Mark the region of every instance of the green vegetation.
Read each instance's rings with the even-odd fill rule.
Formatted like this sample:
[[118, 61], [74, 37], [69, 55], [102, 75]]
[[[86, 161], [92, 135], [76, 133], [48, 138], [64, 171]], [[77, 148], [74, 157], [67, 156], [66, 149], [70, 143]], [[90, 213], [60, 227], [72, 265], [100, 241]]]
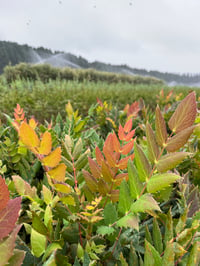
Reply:
[[47, 64], [38, 65], [34, 65], [22, 63], [15, 66], [9, 66], [5, 67], [4, 72], [4, 76], [7, 82], [10, 82], [19, 79], [31, 80], [34, 81], [39, 79], [43, 82], [47, 82], [50, 80], [68, 80], [66, 81], [72, 80], [80, 82], [87, 81], [95, 82], [102, 81], [109, 83], [126, 82], [132, 84], [143, 84], [150, 85], [157, 84], [162, 85], [165, 83], [162, 81], [152, 77], [134, 76], [122, 74], [118, 74], [112, 73], [107, 72], [97, 71], [93, 69], [81, 69], [63, 68], [59, 68], [53, 67]]
[[197, 110], [200, 98], [200, 90], [183, 87], [177, 87], [173, 90], [157, 80], [138, 77], [129, 78], [114, 74], [101, 73], [91, 70], [60, 70], [47, 66], [31, 66], [23, 64], [14, 67], [7, 67], [0, 79], [0, 111], [1, 115], [0, 132], [0, 240], [1, 258], [0, 265], [77, 266], [122, 266], [135, 265], [155, 266], [159, 265], [182, 266], [199, 265], [200, 259], [200, 179], [200, 118]]
[[[65, 107], [65, 120], [59, 114], [53, 122], [38, 123], [33, 119], [28, 119], [22, 108], [17, 104], [13, 115], [7, 117], [7, 121], [0, 125], [0, 172], [3, 178], [0, 177], [0, 244], [2, 265], [21, 265], [98, 266], [158, 265], [181, 266], [199, 265], [200, 259], [199, 253], [200, 247], [200, 195], [199, 191], [200, 159], [200, 118], [197, 112], [196, 92], [190, 92], [177, 106], [176, 102], [184, 95], [161, 90], [156, 99], [159, 104], [154, 111], [141, 100], [128, 105], [121, 109], [98, 99], [98, 103], [90, 108], [87, 116], [81, 117], [68, 101]], [[18, 217], [18, 225], [14, 227]]]
[[[165, 92], [165, 93], [170, 92], [172, 88], [158, 84], [149, 85], [145, 84], [131, 84], [127, 82], [110, 83], [102, 81], [94, 82], [86, 80], [82, 82], [77, 81], [55, 80], [50, 80], [44, 83], [40, 80], [32, 81], [18, 79], [8, 83], [5, 78], [3, 75], [0, 80], [0, 109], [1, 119], [4, 119], [3, 113], [11, 115], [17, 103], [24, 107], [26, 112], [29, 116], [33, 114], [38, 121], [50, 120], [52, 116], [56, 117], [59, 112], [64, 119], [65, 115], [65, 106], [68, 102], [70, 100], [76, 110], [78, 109], [80, 114], [87, 115], [87, 113], [92, 104], [96, 104], [98, 98], [109, 103], [111, 103], [119, 109], [123, 109], [126, 104], [130, 104], [141, 98], [147, 103], [151, 109], [155, 109], [156, 105], [156, 97], [160, 92], [163, 87]], [[176, 87], [175, 90], [177, 94], [182, 93], [182, 98], [192, 89], [187, 87]], [[200, 95], [200, 89], [195, 89], [198, 98]], [[168, 101], [172, 102], [171, 97]]]
[[[0, 73], [2, 73], [4, 68], [9, 64], [13, 66], [22, 62], [27, 63], [37, 63], [42, 61], [47, 63], [50, 62], [53, 64], [58, 60], [57, 56], [59, 56], [61, 60], [59, 66], [67, 66], [71, 64], [72, 66], [80, 68], [87, 69], [91, 68], [99, 71], [119, 73], [128, 73], [132, 75], [148, 76], [163, 80], [168, 83], [172, 82], [176, 82], [180, 84], [186, 84], [191, 85], [200, 83], [200, 74], [179, 74], [155, 71], [147, 71], [146, 69], [142, 69], [132, 68], [126, 65], [114, 65], [108, 64], [101, 62], [96, 61], [91, 63], [86, 59], [80, 56], [76, 56], [70, 53], [66, 53], [61, 51], [57, 51], [53, 52], [49, 49], [43, 48], [44, 47], [34, 48], [27, 45], [20, 45], [16, 43], [4, 41], [0, 41], [0, 59], [1, 57], [0, 66]], [[54, 58], [55, 60], [51, 61], [50, 59]]]

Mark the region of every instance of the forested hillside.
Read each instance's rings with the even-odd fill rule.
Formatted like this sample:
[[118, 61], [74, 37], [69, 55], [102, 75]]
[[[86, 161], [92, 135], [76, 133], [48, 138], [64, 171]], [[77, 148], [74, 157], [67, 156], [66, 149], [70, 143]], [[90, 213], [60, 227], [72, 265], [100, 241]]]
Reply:
[[107, 64], [99, 61], [89, 62], [85, 58], [61, 51], [54, 51], [42, 47], [36, 48], [31, 47], [27, 45], [20, 45], [16, 43], [4, 41], [0, 41], [0, 73], [2, 73], [5, 66], [9, 64], [14, 65], [23, 62], [37, 64], [47, 63], [54, 66], [59, 67], [84, 68], [84, 69], [91, 68], [102, 71], [110, 72], [121, 73], [132, 75], [152, 76], [163, 80], [172, 85], [176, 84], [193, 85], [199, 85], [200, 81], [200, 74], [180, 74], [170, 73], [155, 71], [149, 71], [142, 69], [132, 68], [126, 65], [117, 65]]

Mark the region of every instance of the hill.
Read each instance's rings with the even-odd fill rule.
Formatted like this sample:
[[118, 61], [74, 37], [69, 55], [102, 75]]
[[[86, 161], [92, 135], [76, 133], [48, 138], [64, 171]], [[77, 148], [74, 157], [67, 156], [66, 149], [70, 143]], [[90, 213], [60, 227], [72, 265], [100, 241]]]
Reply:
[[148, 71], [144, 69], [131, 68], [130, 66], [124, 65], [115, 65], [103, 63], [98, 61], [90, 62], [85, 58], [61, 51], [54, 51], [42, 47], [34, 48], [25, 44], [26, 45], [20, 45], [16, 43], [12, 42], [4, 41], [0, 41], [0, 73], [2, 73], [5, 66], [9, 64], [15, 65], [21, 62], [39, 64], [47, 63], [55, 67], [63, 67], [80, 68], [84, 69], [91, 68], [101, 71], [111, 72], [132, 75], [151, 76], [163, 80], [170, 85], [176, 85], [174, 84], [194, 86], [200, 84], [200, 74], [193, 74], [195, 75], [187, 74], [179, 74], [155, 71]]

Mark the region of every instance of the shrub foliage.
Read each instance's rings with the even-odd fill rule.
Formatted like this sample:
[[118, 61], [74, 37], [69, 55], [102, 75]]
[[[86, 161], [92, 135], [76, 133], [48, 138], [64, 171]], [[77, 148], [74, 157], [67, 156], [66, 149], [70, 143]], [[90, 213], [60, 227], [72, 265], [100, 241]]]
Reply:
[[[2, 157], [0, 187], [0, 219], [4, 219], [1, 210], [6, 210], [11, 213], [6, 231], [2, 231], [2, 220], [0, 220], [0, 236], [8, 249], [4, 251], [9, 261], [14, 260], [12, 256], [18, 257], [19, 265], [104, 265], [198, 265], [200, 258], [199, 254], [200, 246], [199, 234], [200, 222], [200, 199], [198, 181], [194, 182], [200, 163], [199, 145], [200, 127], [195, 92], [190, 92], [175, 109], [165, 106], [161, 109], [158, 105], [155, 112], [149, 111], [142, 100], [126, 106], [123, 111], [114, 110], [106, 103], [98, 99], [98, 106], [91, 108], [87, 117], [83, 118], [74, 111], [70, 102], [66, 105], [66, 118], [64, 122], [59, 114], [54, 122], [40, 124], [33, 118], [27, 119], [23, 109], [17, 104], [13, 118], [7, 116], [10, 124], [1, 126], [0, 130], [1, 134], [0, 153]], [[21, 208], [19, 223], [24, 225], [14, 227], [19, 214], [19, 208]], [[9, 199], [8, 188], [13, 199]], [[12, 237], [12, 245], [7, 243]], [[13, 248], [15, 239], [17, 248]]]

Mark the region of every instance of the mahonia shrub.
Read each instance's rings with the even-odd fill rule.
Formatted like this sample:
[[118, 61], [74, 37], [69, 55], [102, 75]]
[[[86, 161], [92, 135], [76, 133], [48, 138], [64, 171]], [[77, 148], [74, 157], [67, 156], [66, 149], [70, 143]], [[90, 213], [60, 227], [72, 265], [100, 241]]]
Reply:
[[[30, 168], [37, 163], [43, 168], [42, 177], [38, 183], [34, 186], [17, 174], [12, 176], [10, 186], [13, 192], [19, 194], [23, 199], [20, 219], [24, 226], [18, 244], [18, 248], [26, 251], [24, 266], [28, 260], [31, 265], [158, 265], [198, 265], [200, 244], [199, 239], [199, 225], [200, 205], [199, 188], [194, 186], [189, 172], [183, 175], [179, 174], [178, 167], [198, 154], [198, 149], [190, 149], [191, 144], [199, 142], [199, 125], [196, 119], [197, 109], [195, 93], [191, 92], [186, 98], [182, 100], [166, 124], [163, 114], [158, 105], [155, 114], [155, 124], [151, 125], [154, 116], [149, 116], [147, 109], [137, 103], [125, 107], [126, 122], [120, 123], [118, 127], [114, 124], [115, 130], [107, 134], [105, 141], [95, 135], [95, 128], [85, 129], [86, 121], [79, 117], [77, 112], [74, 112], [69, 102], [66, 108], [68, 117], [65, 123], [58, 118], [55, 127], [51, 123], [46, 126], [39, 125], [34, 118], [27, 120], [21, 107], [17, 106], [12, 124], [19, 136], [18, 147], [24, 157], [30, 152], [34, 158], [31, 163]], [[134, 118], [138, 116], [139, 111], [143, 111], [144, 122], [138, 126], [144, 134], [137, 137]], [[190, 146], [186, 143], [191, 139]]]

